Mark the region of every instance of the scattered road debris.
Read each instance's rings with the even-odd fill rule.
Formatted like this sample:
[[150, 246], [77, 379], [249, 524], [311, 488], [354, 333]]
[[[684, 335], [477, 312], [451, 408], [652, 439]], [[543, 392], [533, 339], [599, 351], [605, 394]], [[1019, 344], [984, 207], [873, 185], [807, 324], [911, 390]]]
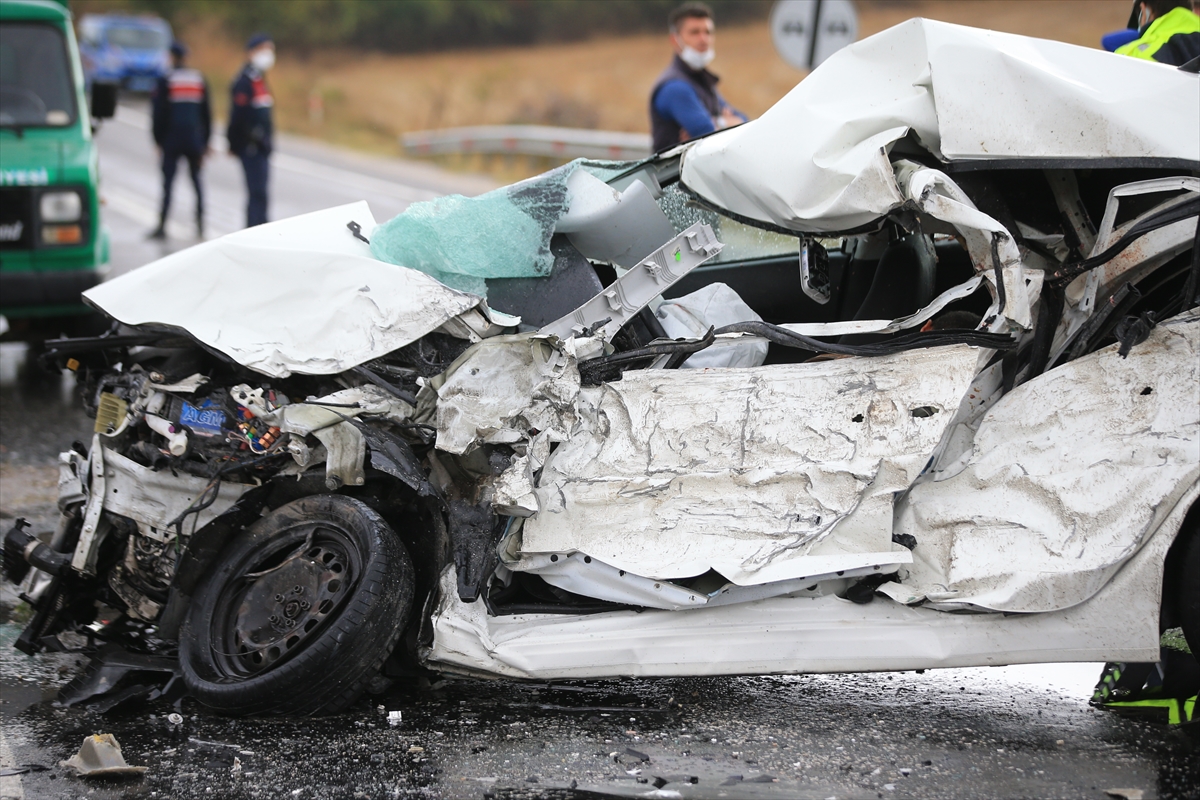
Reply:
[[72, 769], [81, 776], [92, 777], [138, 775], [145, 773], [148, 768], [143, 766], [132, 766], [127, 764], [122, 754], [120, 745], [113, 735], [105, 733], [85, 737], [78, 753], [65, 761], [60, 762], [60, 766]]

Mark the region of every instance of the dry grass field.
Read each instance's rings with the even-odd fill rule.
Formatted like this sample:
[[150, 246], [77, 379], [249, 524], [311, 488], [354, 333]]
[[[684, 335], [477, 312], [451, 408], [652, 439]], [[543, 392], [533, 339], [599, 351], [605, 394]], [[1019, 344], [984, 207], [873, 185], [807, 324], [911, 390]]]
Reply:
[[[647, 92], [669, 56], [665, 34], [601, 38], [572, 44], [406, 55], [324, 51], [301, 58], [280, 43], [279, 62], [271, 77], [277, 100], [277, 121], [282, 129], [376, 152], [397, 153], [397, 136], [406, 131], [476, 124], [534, 123], [626, 131], [647, 131]], [[860, 39], [914, 16], [1061, 40], [1097, 48], [1101, 34], [1125, 25], [1130, 0], [859, 0]], [[718, 23], [717, 58], [712, 69], [723, 76], [722, 89], [728, 100], [752, 117], [760, 115], [804, 76], [784, 63], [773, 49], [767, 23], [727, 28]], [[241, 46], [213, 29], [195, 28], [178, 32], [192, 48], [194, 62], [212, 81], [218, 116], [225, 113], [228, 81], [241, 64]]]

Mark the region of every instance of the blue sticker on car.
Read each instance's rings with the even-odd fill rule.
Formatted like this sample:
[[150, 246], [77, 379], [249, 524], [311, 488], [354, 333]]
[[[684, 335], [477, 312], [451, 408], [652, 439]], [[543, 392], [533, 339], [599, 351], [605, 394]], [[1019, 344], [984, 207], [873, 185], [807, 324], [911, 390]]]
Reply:
[[216, 436], [222, 433], [226, 415], [214, 405], [210, 399], [205, 399], [199, 406], [195, 406], [185, 401], [179, 423], [188, 427], [198, 435], [207, 436]]

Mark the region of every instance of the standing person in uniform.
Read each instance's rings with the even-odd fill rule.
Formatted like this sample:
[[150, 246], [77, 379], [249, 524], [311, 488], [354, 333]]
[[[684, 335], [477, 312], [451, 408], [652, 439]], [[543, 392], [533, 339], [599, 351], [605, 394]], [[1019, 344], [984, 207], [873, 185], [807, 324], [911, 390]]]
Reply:
[[1134, 40], [1116, 49], [1116, 53], [1175, 66], [1179, 66], [1200, 56], [1200, 17], [1195, 13], [1193, 0], [1135, 0], [1128, 27], [1137, 29], [1139, 36]]
[[745, 122], [747, 118], [725, 101], [716, 88], [719, 78], [707, 69], [715, 55], [715, 36], [712, 12], [704, 3], [688, 2], [674, 9], [668, 17], [670, 41], [675, 54], [670, 64], [659, 76], [651, 92], [650, 112], [653, 147], [655, 152], [713, 131]]
[[160, 218], [157, 228], [150, 233], [150, 238], [163, 240], [172, 196], [172, 189], [179, 158], [186, 159], [196, 195], [196, 217], [197, 235], [202, 238], [204, 209], [202, 185], [200, 171], [206, 154], [211, 130], [211, 112], [207, 85], [200, 71], [185, 66], [187, 47], [177, 40], [170, 45], [172, 68], [168, 74], [160, 78], [153, 95], [152, 132], [161, 157], [163, 184]]
[[267, 222], [269, 158], [272, 149], [273, 129], [272, 117], [273, 99], [265, 79], [265, 74], [275, 63], [275, 48], [272, 38], [263, 32], [251, 37], [247, 43], [247, 62], [231, 86], [232, 100], [227, 135], [230, 152], [240, 158], [244, 168], [248, 191], [247, 228]]

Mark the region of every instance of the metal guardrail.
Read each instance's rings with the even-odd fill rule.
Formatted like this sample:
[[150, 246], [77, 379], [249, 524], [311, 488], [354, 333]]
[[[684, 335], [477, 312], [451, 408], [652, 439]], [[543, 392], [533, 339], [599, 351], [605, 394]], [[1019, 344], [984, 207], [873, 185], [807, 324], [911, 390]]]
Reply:
[[651, 137], [645, 134], [527, 125], [479, 126], [407, 133], [399, 138], [407, 154], [418, 156], [457, 154], [515, 155], [536, 156], [566, 159], [585, 158], [608, 160], [637, 160], [651, 155]]

